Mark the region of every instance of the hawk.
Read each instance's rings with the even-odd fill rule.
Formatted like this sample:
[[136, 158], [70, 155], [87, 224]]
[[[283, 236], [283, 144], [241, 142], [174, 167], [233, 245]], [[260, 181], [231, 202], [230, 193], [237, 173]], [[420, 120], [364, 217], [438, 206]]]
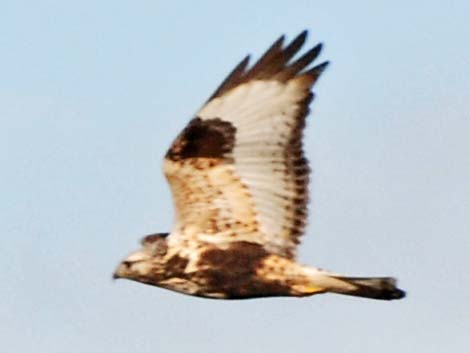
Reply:
[[300, 297], [329, 292], [369, 298], [388, 300], [404, 298], [405, 292], [397, 288], [395, 279], [388, 277], [350, 277], [303, 265], [296, 261], [296, 248], [305, 229], [307, 218], [308, 188], [310, 168], [303, 152], [302, 136], [313, 95], [311, 89], [327, 66], [328, 62], [312, 65], [323, 47], [320, 43], [296, 58], [305, 42], [308, 31], [304, 31], [286, 46], [282, 35], [253, 66], [249, 66], [249, 55], [238, 64], [174, 141], [165, 156], [163, 169], [172, 191], [175, 213], [175, 223], [170, 233], [151, 234], [141, 240], [141, 249], [131, 254], [120, 263], [114, 274], [114, 278], [123, 278], [168, 289], [193, 296], [224, 299], [235, 299], [280, 296]]

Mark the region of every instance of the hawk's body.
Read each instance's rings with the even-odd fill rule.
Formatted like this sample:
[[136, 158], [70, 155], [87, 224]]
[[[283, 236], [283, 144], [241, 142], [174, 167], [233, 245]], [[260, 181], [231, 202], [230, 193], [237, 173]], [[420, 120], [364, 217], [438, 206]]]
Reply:
[[246, 298], [272, 296], [303, 296], [323, 292], [333, 292], [382, 299], [394, 299], [404, 297], [404, 292], [396, 288], [393, 278], [349, 278], [300, 265], [295, 260], [295, 249], [305, 228], [307, 217], [309, 167], [302, 149], [302, 133], [313, 95], [310, 90], [328, 63], [307, 68], [321, 51], [321, 45], [317, 45], [295, 61], [290, 60], [303, 46], [306, 36], [305, 31], [284, 48], [282, 36], [253, 67], [248, 68], [248, 56], [238, 65], [176, 139], [165, 156], [164, 171], [172, 190], [176, 215], [175, 224], [170, 234], [148, 236], [142, 240], [143, 249], [131, 255], [122, 262], [115, 275], [193, 295], [217, 298]]

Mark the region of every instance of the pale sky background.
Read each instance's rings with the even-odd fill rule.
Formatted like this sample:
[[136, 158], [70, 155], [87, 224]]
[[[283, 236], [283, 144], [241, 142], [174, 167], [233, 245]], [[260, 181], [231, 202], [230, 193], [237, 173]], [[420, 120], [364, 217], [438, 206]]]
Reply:
[[[0, 350], [21, 353], [235, 352], [462, 353], [470, 346], [470, 162], [470, 6], [468, 1], [228, 1], [39, 1], [6, 0], [0, 6]], [[258, 57], [282, 32], [292, 38], [304, 29], [310, 29], [309, 46], [321, 41], [326, 44], [321, 58], [333, 62], [316, 87], [317, 96], [306, 132], [306, 150], [314, 169], [310, 226], [301, 248], [301, 261], [339, 272], [357, 275], [395, 275], [409, 295], [404, 301], [385, 302], [330, 295], [302, 299], [284, 298], [226, 302], [194, 298], [127, 281], [111, 282], [112, 271], [123, 256], [136, 248], [142, 235], [171, 228], [172, 206], [169, 191], [161, 172], [161, 158], [173, 138], [237, 62], [248, 52]]]

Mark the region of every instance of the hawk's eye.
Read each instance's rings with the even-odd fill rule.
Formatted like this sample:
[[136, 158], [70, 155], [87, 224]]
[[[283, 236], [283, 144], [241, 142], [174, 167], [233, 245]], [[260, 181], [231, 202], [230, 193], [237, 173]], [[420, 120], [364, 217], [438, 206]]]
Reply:
[[132, 263], [133, 262], [127, 261], [123, 261], [122, 264], [128, 268], [130, 268]]

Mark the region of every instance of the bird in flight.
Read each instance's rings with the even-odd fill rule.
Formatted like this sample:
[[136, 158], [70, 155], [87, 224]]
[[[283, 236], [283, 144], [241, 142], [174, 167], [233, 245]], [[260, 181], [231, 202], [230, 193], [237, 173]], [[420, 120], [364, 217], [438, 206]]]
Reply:
[[120, 263], [114, 274], [114, 278], [123, 278], [199, 297], [233, 299], [285, 296], [300, 297], [329, 292], [375, 299], [389, 300], [404, 298], [405, 292], [396, 287], [396, 279], [389, 277], [350, 277], [300, 264], [296, 259], [296, 248], [305, 230], [307, 219], [308, 188], [310, 169], [302, 148], [302, 137], [309, 106], [314, 96], [311, 90], [329, 62], [312, 65], [323, 47], [319, 44], [293, 59], [301, 50], [308, 34], [305, 30], [288, 44], [284, 44], [285, 39], [282, 35], [254, 65], [249, 66], [249, 56], [245, 57], [233, 70], [176, 138], [165, 155], [163, 169], [172, 191], [175, 213], [175, 221], [171, 232], [148, 235], [141, 240], [141, 249], [131, 254]]

